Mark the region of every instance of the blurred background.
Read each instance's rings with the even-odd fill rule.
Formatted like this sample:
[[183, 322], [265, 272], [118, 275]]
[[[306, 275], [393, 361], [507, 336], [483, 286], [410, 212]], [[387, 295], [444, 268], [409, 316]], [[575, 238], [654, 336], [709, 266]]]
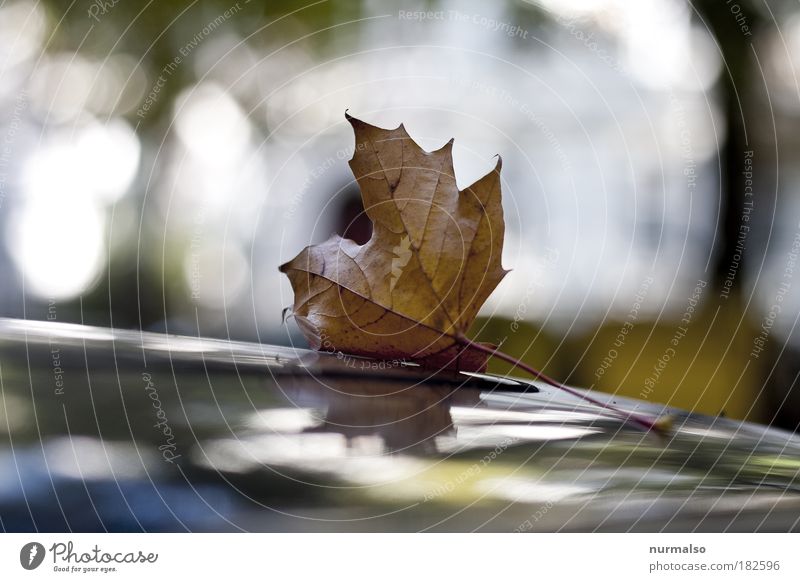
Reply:
[[140, 3], [125, 0], [91, 1], [12, 0], [0, 3], [0, 315], [304, 346], [292, 323], [282, 324], [281, 310], [292, 303], [291, 290], [278, 265], [337, 231], [363, 243], [370, 233], [348, 165], [354, 142], [344, 111], [384, 128], [404, 123], [412, 137], [429, 150], [455, 137], [455, 169], [462, 188], [493, 168], [495, 154], [502, 155], [507, 236], [503, 266], [514, 269], [488, 301], [473, 334], [567, 382], [710, 414], [796, 427], [800, 417], [800, 335], [795, 328], [800, 314], [800, 170], [797, 165], [799, 126], [800, 6], [790, 1], [575, 0], [287, 2], [213, 0]]

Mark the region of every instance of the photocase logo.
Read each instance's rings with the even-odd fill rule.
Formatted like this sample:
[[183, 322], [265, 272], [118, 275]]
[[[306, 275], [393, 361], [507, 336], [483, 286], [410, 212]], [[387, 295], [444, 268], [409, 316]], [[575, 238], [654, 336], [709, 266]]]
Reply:
[[403, 268], [407, 265], [410, 260], [412, 255], [411, 248], [411, 244], [408, 235], [405, 235], [401, 240], [399, 244], [392, 249], [393, 255], [391, 266], [390, 291], [391, 293], [395, 287], [398, 280], [402, 273]]
[[27, 570], [33, 570], [40, 566], [45, 557], [45, 549], [43, 545], [37, 542], [29, 542], [23, 546], [20, 552], [20, 562], [23, 568]]

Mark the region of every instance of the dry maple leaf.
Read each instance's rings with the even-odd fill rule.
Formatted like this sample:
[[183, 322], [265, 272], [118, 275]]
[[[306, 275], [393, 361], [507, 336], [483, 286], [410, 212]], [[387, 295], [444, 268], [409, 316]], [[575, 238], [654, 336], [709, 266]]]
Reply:
[[312, 347], [385, 359], [409, 359], [429, 367], [482, 372], [490, 355], [508, 362], [546, 383], [610, 411], [624, 419], [665, 434], [672, 423], [668, 417], [656, 420], [620, 409], [575, 390], [551, 378], [514, 357], [468, 339], [466, 333], [481, 306], [507, 272], [501, 265], [504, 228], [501, 201], [499, 156], [495, 169], [461, 192], [456, 186], [452, 158], [452, 140], [436, 151], [426, 152], [410, 138], [402, 125], [392, 131], [376, 127], [345, 114], [355, 130], [356, 146], [350, 165], [361, 190], [365, 210], [373, 225], [373, 235], [364, 246], [336, 235], [324, 243], [307, 247], [294, 259], [279, 268], [289, 277], [295, 296], [293, 315]]
[[294, 259], [279, 268], [290, 278], [295, 296], [293, 314], [301, 330], [313, 347], [385, 359], [406, 358], [429, 367], [482, 371], [492, 350], [464, 341], [466, 333], [481, 306], [507, 272], [501, 265], [504, 228], [501, 197], [499, 156], [496, 168], [462, 191], [457, 189], [452, 158], [453, 139], [434, 152], [426, 152], [410, 138], [402, 124], [392, 131], [376, 127], [345, 114], [355, 131], [356, 149], [350, 165], [361, 190], [365, 210], [373, 225], [373, 236], [364, 245], [336, 236], [321, 244], [307, 247]]

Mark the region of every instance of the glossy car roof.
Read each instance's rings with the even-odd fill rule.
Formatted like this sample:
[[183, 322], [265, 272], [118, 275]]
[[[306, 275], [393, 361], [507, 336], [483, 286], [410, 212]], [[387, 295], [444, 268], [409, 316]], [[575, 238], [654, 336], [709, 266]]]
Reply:
[[656, 415], [670, 412], [675, 418], [673, 430], [665, 435], [645, 431], [605, 411], [543, 384], [489, 375], [430, 372], [405, 362], [381, 362], [296, 348], [41, 322], [0, 319], [0, 520], [7, 531], [228, 531], [784, 531], [800, 529], [800, 438], [772, 428], [666, 408], [659, 404], [593, 393], [623, 409]]

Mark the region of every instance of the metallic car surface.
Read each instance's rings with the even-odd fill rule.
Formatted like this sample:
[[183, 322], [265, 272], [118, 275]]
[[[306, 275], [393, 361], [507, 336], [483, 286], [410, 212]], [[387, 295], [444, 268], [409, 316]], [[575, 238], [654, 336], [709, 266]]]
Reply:
[[0, 319], [0, 528], [7, 531], [787, 531], [800, 529], [800, 439], [794, 433], [666, 408], [660, 404], [595, 394], [621, 408], [651, 415], [674, 414], [674, 426], [668, 435], [646, 432], [603, 409], [538, 383], [489, 375], [434, 374], [404, 362], [380, 362], [301, 349], [53, 323]]

